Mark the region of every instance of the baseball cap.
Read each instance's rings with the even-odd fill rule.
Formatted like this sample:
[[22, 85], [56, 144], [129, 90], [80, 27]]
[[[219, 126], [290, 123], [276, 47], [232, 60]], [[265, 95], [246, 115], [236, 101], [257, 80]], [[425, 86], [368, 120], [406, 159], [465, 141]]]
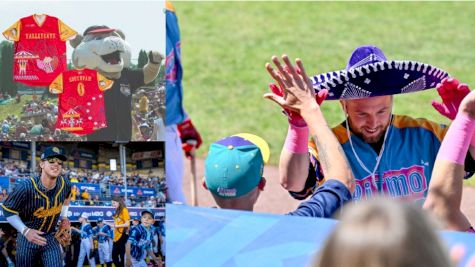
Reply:
[[115, 31], [115, 29], [109, 27], [104, 25], [95, 25], [89, 27], [84, 31], [83, 36], [87, 35], [88, 34], [94, 34], [107, 33]]
[[103, 222], [103, 218], [101, 217], [100, 216], [97, 220], [97, 223], [99, 223]]
[[245, 195], [258, 186], [259, 182], [261, 181], [264, 165], [268, 161], [270, 153], [268, 143], [257, 135], [245, 133], [235, 135], [226, 137], [216, 142], [211, 145], [205, 163], [205, 182], [208, 189], [211, 193], [222, 198], [235, 198]]
[[145, 209], [147, 210], [143, 210], [141, 213], [141, 217], [142, 216], [146, 213], [149, 213], [152, 217], [153, 219], [154, 215], [154, 214], [152, 210], [150, 209]]
[[48, 158], [57, 158], [63, 160], [61, 161], [66, 161], [67, 159], [66, 157], [61, 151], [58, 147], [47, 147], [43, 152], [40, 157], [41, 160], [44, 160]]
[[87, 219], [88, 219], [88, 217], [87, 213], [83, 212], [80, 217]]

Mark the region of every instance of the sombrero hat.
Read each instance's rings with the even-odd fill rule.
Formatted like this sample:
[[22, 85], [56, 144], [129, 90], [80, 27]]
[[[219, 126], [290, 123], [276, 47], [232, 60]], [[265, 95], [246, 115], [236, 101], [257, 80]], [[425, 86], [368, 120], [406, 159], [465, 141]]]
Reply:
[[449, 76], [447, 72], [441, 69], [428, 64], [415, 61], [403, 60], [399, 61], [395, 60], [388, 60], [380, 48], [374, 46], [360, 46], [352, 54], [345, 70], [334, 71], [316, 75], [312, 78], [313, 86], [316, 91], [324, 89], [328, 89], [329, 93], [327, 100], [348, 99], [356, 99], [376, 96], [391, 95], [420, 91], [433, 88], [445, 78]]

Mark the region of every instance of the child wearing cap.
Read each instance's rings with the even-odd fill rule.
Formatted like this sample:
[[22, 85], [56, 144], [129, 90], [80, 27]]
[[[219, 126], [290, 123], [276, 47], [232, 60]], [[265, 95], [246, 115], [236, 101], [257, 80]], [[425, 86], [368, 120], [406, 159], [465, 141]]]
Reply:
[[94, 247], [93, 240], [94, 232], [92, 226], [88, 222], [88, 216], [86, 213], [82, 213], [78, 221], [81, 223], [81, 228], [80, 230], [74, 227], [70, 228], [80, 233], [81, 238], [80, 251], [77, 266], [82, 267], [83, 265], [85, 255], [88, 257], [89, 265], [91, 266], [95, 266]]
[[[252, 211], [261, 191], [265, 188], [266, 180], [262, 177], [264, 166], [270, 157], [269, 147], [265, 140], [255, 135], [242, 133], [224, 138], [211, 145], [205, 164], [205, 174], [203, 186], [210, 191], [217, 204], [220, 208], [244, 210]], [[328, 179], [330, 180], [320, 187], [311, 199], [301, 204], [298, 209], [288, 214], [295, 215], [321, 217], [331, 217], [334, 211], [352, 198], [348, 187], [336, 180]]]
[[210, 191], [217, 204], [220, 208], [246, 210], [252, 211], [261, 191], [264, 189], [266, 181], [262, 176], [264, 168], [264, 164], [268, 161], [270, 153], [268, 144], [261, 138], [255, 135], [249, 134], [236, 134], [222, 139], [211, 145], [208, 155], [205, 162], [205, 176], [203, 186]]
[[154, 216], [153, 211], [148, 209], [141, 212], [141, 223], [131, 229], [129, 237], [126, 246], [126, 262], [125, 266], [130, 267], [147, 267], [147, 263], [145, 261], [147, 255], [156, 263], [155, 266], [161, 266], [161, 262], [154, 254], [152, 250], [152, 226], [154, 223]]
[[97, 237], [98, 245], [99, 258], [101, 266], [103, 267], [105, 262], [107, 267], [111, 267], [112, 265], [111, 250], [111, 244], [110, 240], [112, 240], [112, 231], [111, 227], [103, 222], [103, 218], [99, 218], [97, 221], [97, 225], [94, 230], [95, 233]]

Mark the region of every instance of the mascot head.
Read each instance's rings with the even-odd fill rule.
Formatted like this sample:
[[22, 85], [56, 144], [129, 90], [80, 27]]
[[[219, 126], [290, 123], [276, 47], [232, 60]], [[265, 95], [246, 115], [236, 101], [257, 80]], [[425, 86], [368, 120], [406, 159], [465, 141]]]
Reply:
[[106, 26], [91, 26], [86, 29], [83, 36], [79, 35], [70, 42], [72, 47], [74, 47], [73, 56], [73, 63], [76, 68], [86, 68], [93, 69], [110, 79], [116, 79], [120, 78], [121, 72], [124, 68], [130, 66], [131, 62], [131, 47], [125, 40], [125, 35], [119, 30], [110, 28]]

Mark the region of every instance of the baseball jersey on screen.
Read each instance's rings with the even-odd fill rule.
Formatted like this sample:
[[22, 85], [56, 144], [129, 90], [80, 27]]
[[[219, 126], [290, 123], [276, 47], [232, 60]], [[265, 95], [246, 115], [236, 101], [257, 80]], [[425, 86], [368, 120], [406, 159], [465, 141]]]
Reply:
[[26, 179], [18, 184], [2, 205], [5, 217], [9, 217], [17, 214], [28, 228], [39, 230], [46, 233], [53, 232], [58, 221], [64, 201], [69, 197], [71, 190], [71, 183], [61, 176], [57, 178], [56, 185], [53, 189], [49, 190], [44, 187], [41, 182], [39, 176], [34, 178]]
[[107, 123], [104, 105], [104, 101], [103, 92], [111, 87], [113, 82], [109, 80], [94, 70], [86, 69], [78, 69], [64, 72], [56, 77], [50, 86], [50, 93], [59, 94], [58, 109], [58, 116], [56, 124], [57, 129], [65, 130], [77, 134], [88, 134], [94, 132], [95, 130], [107, 127]]
[[49, 15], [35, 15], [37, 14], [22, 18], [16, 22], [9, 28], [2, 33], [8, 40], [14, 41], [13, 77], [14, 81], [33, 86], [48, 86], [56, 76], [67, 69], [66, 54], [66, 41], [78, 33], [72, 29], [57, 18]]

